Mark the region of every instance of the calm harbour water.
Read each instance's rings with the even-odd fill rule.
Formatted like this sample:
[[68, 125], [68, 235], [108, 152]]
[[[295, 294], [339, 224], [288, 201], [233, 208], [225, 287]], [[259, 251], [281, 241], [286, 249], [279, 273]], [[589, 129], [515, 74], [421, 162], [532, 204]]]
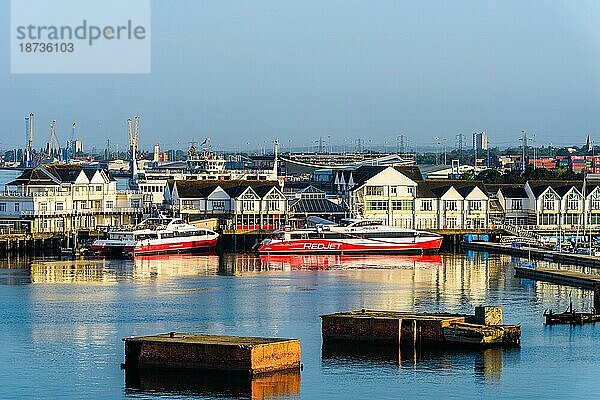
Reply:
[[[261, 398], [323, 398], [426, 399], [443, 397], [453, 399], [510, 398], [535, 399], [558, 398], [597, 398], [599, 390], [597, 348], [600, 338], [600, 325], [544, 327], [542, 314], [545, 309], [565, 310], [571, 297], [575, 308], [589, 310], [592, 302], [592, 292], [514, 278], [513, 265], [519, 260], [511, 257], [474, 252], [425, 257], [397, 256], [342, 257], [338, 256], [260, 257], [249, 254], [147, 256], [129, 260], [54, 261], [0, 260], [0, 399], [27, 398]], [[418, 311], [470, 312], [479, 304], [503, 304], [505, 323], [522, 323], [522, 345], [521, 349], [372, 355], [332, 355], [322, 352], [319, 314], [361, 308]], [[178, 379], [164, 376], [131, 385], [119, 367], [124, 358], [122, 337], [170, 331], [301, 338], [303, 370], [300, 376], [283, 377], [283, 383], [258, 382], [250, 388], [209, 378], [190, 386], [188, 381], [177, 385]], [[0, 171], [0, 183], [17, 175], [12, 171]]]
[[[29, 263], [21, 260], [4, 261], [0, 270], [0, 340], [3, 364], [0, 370], [0, 398], [222, 398], [231, 393], [226, 385], [210, 385], [193, 389], [149, 385], [141, 389], [127, 387], [119, 364], [124, 360], [122, 337], [172, 331], [301, 338], [303, 369], [300, 382], [294, 377], [283, 389], [265, 390], [276, 398], [439, 398], [475, 399], [484, 398], [594, 398], [600, 388], [598, 377], [597, 343], [600, 339], [600, 325], [544, 327], [542, 314], [545, 308], [566, 309], [571, 295], [575, 307], [589, 309], [592, 301], [591, 292], [513, 278], [512, 266], [516, 260], [506, 256], [470, 253], [424, 257], [402, 256], [341, 257], [337, 256], [259, 257], [249, 254], [151, 256], [127, 260], [53, 261]], [[362, 308], [399, 310], [472, 312], [475, 305], [484, 304], [503, 304], [505, 322], [523, 324], [522, 348], [517, 349], [375, 356], [322, 356], [319, 314]], [[236, 396], [261, 398], [257, 391], [236, 392]]]

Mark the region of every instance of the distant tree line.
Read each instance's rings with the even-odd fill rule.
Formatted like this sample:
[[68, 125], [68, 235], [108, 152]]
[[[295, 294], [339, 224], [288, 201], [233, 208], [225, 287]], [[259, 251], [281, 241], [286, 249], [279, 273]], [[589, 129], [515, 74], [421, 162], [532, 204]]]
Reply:
[[[529, 180], [551, 180], [564, 181], [583, 180], [583, 174], [580, 172], [575, 172], [569, 169], [553, 169], [535, 168], [532, 164], [528, 164], [524, 172], [512, 170], [502, 173], [498, 170], [492, 169], [485, 170], [477, 174], [474, 179], [483, 181], [484, 183], [497, 184], [524, 183]], [[473, 179], [473, 174], [466, 173], [461, 177], [464, 179]]]

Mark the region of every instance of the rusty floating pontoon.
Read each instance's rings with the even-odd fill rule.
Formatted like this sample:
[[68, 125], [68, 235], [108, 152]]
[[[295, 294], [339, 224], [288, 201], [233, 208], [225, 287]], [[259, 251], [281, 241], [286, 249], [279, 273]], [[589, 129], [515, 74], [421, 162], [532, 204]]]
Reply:
[[251, 376], [260, 374], [293, 369], [299, 370], [301, 352], [299, 339], [248, 337], [179, 333], [172, 332], [165, 334], [125, 338], [125, 362], [122, 366], [127, 369], [174, 369], [232, 373], [242, 374]]
[[322, 320], [322, 333], [324, 342], [331, 341], [358, 341], [377, 342], [404, 345], [429, 344], [433, 345], [440, 344], [489, 347], [494, 346], [520, 346], [521, 325], [504, 325], [502, 319], [502, 306], [481, 306], [475, 308], [475, 315], [440, 313], [419, 313], [388, 311], [363, 310], [336, 313], [321, 316]]

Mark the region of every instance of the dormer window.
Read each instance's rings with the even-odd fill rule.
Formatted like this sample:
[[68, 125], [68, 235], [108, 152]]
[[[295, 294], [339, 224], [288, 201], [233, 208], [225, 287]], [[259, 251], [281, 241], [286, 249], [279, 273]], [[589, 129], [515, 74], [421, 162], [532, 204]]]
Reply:
[[568, 195], [567, 200], [567, 209], [570, 210], [579, 210], [580, 198], [581, 198], [577, 193], [573, 192], [572, 192]]
[[555, 208], [555, 196], [553, 192], [549, 191], [543, 195], [543, 209], [546, 210], [554, 210]]

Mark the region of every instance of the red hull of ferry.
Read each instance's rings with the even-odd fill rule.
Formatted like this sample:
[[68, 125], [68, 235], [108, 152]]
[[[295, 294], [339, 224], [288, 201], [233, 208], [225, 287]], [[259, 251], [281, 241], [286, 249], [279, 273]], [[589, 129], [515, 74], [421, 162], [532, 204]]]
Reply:
[[177, 253], [199, 251], [207, 251], [217, 246], [218, 238], [207, 240], [203, 240], [169, 243], [163, 243], [151, 244], [140, 246], [120, 246], [92, 245], [89, 249], [99, 255], [130, 254], [135, 255], [165, 253]]

